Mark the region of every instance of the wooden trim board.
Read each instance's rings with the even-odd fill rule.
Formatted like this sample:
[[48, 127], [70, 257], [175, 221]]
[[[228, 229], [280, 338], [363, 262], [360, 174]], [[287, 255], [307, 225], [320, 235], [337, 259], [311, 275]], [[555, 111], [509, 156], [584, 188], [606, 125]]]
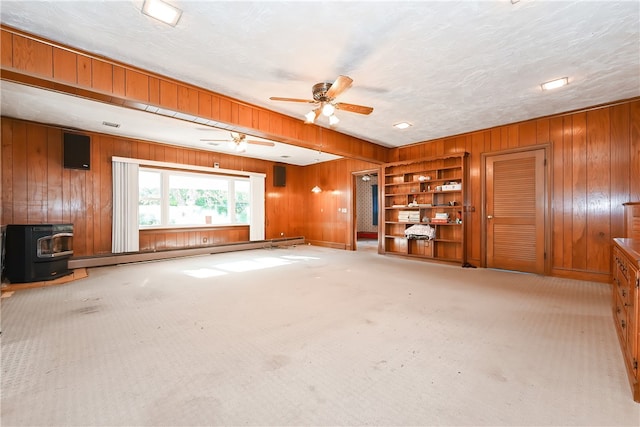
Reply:
[[65, 284], [70, 282], [88, 277], [86, 268], [73, 269], [72, 273], [52, 280], [24, 283], [3, 284], [1, 288], [2, 293], [26, 289], [30, 289]]

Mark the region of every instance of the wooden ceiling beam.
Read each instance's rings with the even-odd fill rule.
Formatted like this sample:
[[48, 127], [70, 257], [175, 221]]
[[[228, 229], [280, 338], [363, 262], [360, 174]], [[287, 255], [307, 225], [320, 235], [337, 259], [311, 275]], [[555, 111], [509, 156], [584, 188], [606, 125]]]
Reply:
[[4, 80], [60, 92], [122, 107], [142, 110], [175, 118], [236, 131], [310, 149], [322, 151], [344, 157], [381, 164], [387, 161], [390, 149], [371, 142], [314, 125], [309, 125], [300, 120], [135, 67], [85, 52], [5, 26], [0, 26], [0, 77]]

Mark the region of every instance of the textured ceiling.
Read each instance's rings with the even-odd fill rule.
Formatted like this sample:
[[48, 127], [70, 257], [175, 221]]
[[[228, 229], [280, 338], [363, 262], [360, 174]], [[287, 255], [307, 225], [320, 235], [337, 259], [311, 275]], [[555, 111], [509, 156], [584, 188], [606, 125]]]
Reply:
[[[282, 2], [170, 1], [184, 11], [177, 27], [170, 27], [140, 13], [142, 1], [43, 1], [0, 1], [1, 23], [57, 41], [149, 70], [297, 118], [310, 110], [309, 105], [271, 101], [270, 96], [310, 98], [313, 83], [333, 81], [340, 73], [352, 77], [355, 84], [337, 100], [375, 108], [370, 116], [340, 111], [340, 121], [335, 130], [390, 147], [394, 147], [619, 100], [640, 96], [640, 1], [559, 1], [521, 0], [437, 2]], [[543, 93], [539, 83], [567, 75], [569, 86]], [[400, 131], [391, 126], [398, 121], [408, 121], [414, 126]]]

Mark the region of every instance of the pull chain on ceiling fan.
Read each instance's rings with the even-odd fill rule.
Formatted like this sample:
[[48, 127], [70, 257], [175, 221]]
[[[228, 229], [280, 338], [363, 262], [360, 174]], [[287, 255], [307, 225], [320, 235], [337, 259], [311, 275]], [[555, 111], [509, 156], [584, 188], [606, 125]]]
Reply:
[[341, 75], [332, 83], [317, 83], [312, 88], [313, 100], [281, 97], [270, 97], [270, 100], [291, 102], [310, 103], [316, 107], [305, 115], [305, 123], [314, 123], [321, 114], [328, 117], [330, 125], [338, 124], [339, 120], [335, 113], [336, 110], [342, 110], [367, 115], [373, 111], [373, 108], [359, 105], [337, 102], [335, 100], [338, 96], [351, 87], [353, 81], [350, 77]]

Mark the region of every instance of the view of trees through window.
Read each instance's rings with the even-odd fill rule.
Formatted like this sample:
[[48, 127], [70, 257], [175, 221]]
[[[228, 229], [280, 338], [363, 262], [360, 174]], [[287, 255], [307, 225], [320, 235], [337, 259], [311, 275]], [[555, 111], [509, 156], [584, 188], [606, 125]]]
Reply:
[[139, 174], [139, 227], [168, 226], [211, 225], [224, 224], [249, 224], [250, 204], [250, 184], [248, 179], [213, 175], [141, 168]]

